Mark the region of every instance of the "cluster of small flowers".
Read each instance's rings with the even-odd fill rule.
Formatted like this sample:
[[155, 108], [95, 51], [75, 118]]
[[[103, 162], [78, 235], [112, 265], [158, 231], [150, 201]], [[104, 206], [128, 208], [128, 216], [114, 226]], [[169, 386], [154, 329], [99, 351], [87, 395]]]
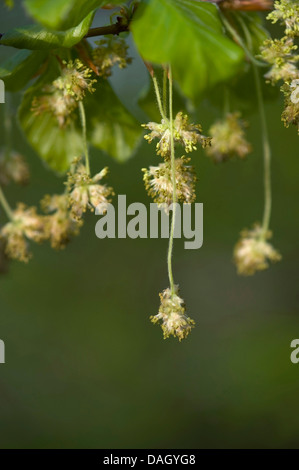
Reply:
[[74, 236], [78, 235], [83, 223], [83, 215], [88, 209], [92, 211], [100, 204], [107, 205], [110, 201], [109, 197], [113, 195], [112, 188], [99, 184], [100, 179], [107, 175], [108, 169], [104, 168], [101, 172], [92, 177], [89, 176], [84, 165], [80, 163], [80, 159], [75, 159], [72, 166], [72, 170], [68, 174], [66, 185], [66, 190], [64, 194], [47, 195], [41, 202], [42, 208], [48, 214], [46, 227], [48, 238], [53, 249], [63, 249], [71, 239]]
[[28, 262], [32, 255], [29, 249], [29, 245], [28, 240], [31, 240], [35, 242], [40, 243], [48, 238], [47, 229], [47, 222], [46, 217], [37, 214], [35, 207], [27, 207], [23, 204], [19, 203], [15, 211], [14, 210], [12, 220], [2, 227], [0, 231], [0, 238], [5, 246], [5, 253], [9, 259], [16, 259], [24, 262]]
[[240, 112], [236, 112], [232, 113], [228, 113], [225, 118], [214, 123], [208, 131], [212, 138], [212, 145], [206, 149], [206, 154], [216, 163], [224, 162], [233, 158], [236, 157], [243, 159], [250, 153], [252, 149], [251, 145], [247, 140], [245, 134], [245, 129], [248, 125], [244, 120], [240, 119]]
[[64, 194], [46, 195], [41, 202], [42, 211], [47, 215], [39, 215], [34, 207], [27, 208], [24, 204], [19, 204], [13, 213], [10, 221], [0, 229], [0, 239], [7, 257], [11, 259], [16, 259], [27, 263], [31, 257], [31, 253], [29, 247], [29, 241], [33, 241], [38, 243], [49, 240], [53, 249], [63, 249], [74, 235], [78, 235], [80, 229], [83, 224], [82, 215], [88, 209], [93, 210], [100, 203], [105, 205], [111, 200], [107, 199], [113, 194], [112, 188], [99, 184], [99, 182], [107, 173], [107, 167], [92, 178], [86, 172], [85, 168], [77, 159], [73, 167], [73, 171], [69, 173], [66, 185], [67, 189]]
[[[199, 143], [203, 148], [208, 147], [211, 143], [211, 138], [202, 135], [202, 129], [200, 125], [190, 123], [187, 115], [180, 111], [175, 117], [172, 124], [165, 116], [160, 123], [152, 122], [143, 125], [144, 128], [150, 130], [149, 134], [145, 135], [145, 139], [150, 143], [155, 139], [159, 139], [156, 145], [156, 153], [165, 160], [157, 166], [152, 166], [148, 169], [142, 169], [144, 176], [145, 187], [150, 197], [168, 213], [169, 207], [173, 202], [173, 195], [174, 191], [173, 182], [173, 173], [175, 173], [175, 185], [177, 201], [188, 204], [194, 202], [196, 196], [195, 192], [196, 174], [193, 166], [189, 165], [191, 159], [183, 155], [179, 158], [174, 158], [174, 172], [172, 166], [173, 162], [171, 156], [172, 145], [178, 144], [182, 146], [187, 154], [197, 149]], [[178, 294], [179, 290], [177, 285], [172, 288], [168, 288], [160, 294], [161, 303], [158, 314], [150, 317], [151, 321], [155, 324], [160, 322], [165, 339], [171, 336], [177, 337], [180, 341], [187, 337], [194, 325], [194, 321], [185, 314], [185, 306], [183, 301]]]
[[[150, 197], [160, 206], [166, 204], [167, 208], [172, 202], [173, 193], [171, 164], [170, 160], [166, 160], [165, 162], [161, 163], [157, 166], [150, 166], [149, 169], [142, 169], [144, 176], [145, 187]], [[175, 159], [175, 163], [177, 179], [176, 184], [176, 191], [178, 202], [191, 203], [195, 201], [195, 184], [197, 179], [193, 166], [188, 165], [190, 158], [183, 157]]]
[[294, 37], [299, 36], [299, 4], [298, 0], [278, 0], [280, 1], [275, 1], [274, 6], [274, 10], [268, 15], [268, 19], [275, 23], [280, 22], [285, 25], [285, 34], [290, 37]]
[[[167, 119], [162, 119], [161, 123], [150, 122], [141, 126], [151, 131], [149, 134], [145, 135], [145, 139], [150, 143], [155, 139], [159, 140], [156, 146], [156, 153], [164, 158], [164, 162], [154, 167], [152, 166], [148, 169], [143, 169], [145, 185], [148, 193], [159, 205], [164, 204], [169, 205], [172, 201], [173, 187], [170, 157], [171, 153], [171, 138], [170, 121]], [[174, 142], [182, 145], [188, 154], [197, 148], [197, 144], [207, 148], [211, 143], [211, 139], [202, 135], [202, 126], [189, 123], [188, 116], [180, 112], [176, 116], [173, 122], [173, 128]], [[191, 160], [183, 156], [175, 160], [176, 180], [177, 195], [180, 202], [187, 203], [192, 203], [195, 199], [195, 186], [196, 178], [194, 168], [188, 164]]]
[[[204, 148], [211, 144], [211, 140], [209, 137], [205, 137], [201, 134], [202, 130], [202, 126], [189, 123], [188, 116], [182, 112], [179, 112], [176, 116], [173, 123], [174, 137], [175, 142], [182, 144], [187, 154], [197, 149], [198, 142]], [[160, 140], [156, 145], [157, 154], [167, 159], [170, 158], [171, 148], [171, 140], [170, 123], [168, 119], [162, 119], [161, 123], [150, 122], [141, 126], [151, 131], [149, 134], [145, 135], [145, 139], [150, 143], [156, 138]]]
[[49, 214], [46, 220], [47, 237], [50, 241], [51, 247], [57, 250], [65, 248], [67, 244], [71, 239], [74, 236], [78, 235], [80, 229], [83, 224], [83, 220], [74, 220], [71, 216], [69, 205], [68, 193], [62, 194], [46, 195], [41, 202], [42, 209], [45, 213]]
[[118, 65], [120, 69], [126, 68], [128, 64], [132, 63], [132, 58], [128, 57], [128, 47], [125, 41], [121, 38], [111, 38], [105, 38], [95, 42], [97, 46], [93, 51], [92, 55], [94, 64], [97, 68], [99, 76], [107, 78], [111, 75], [113, 66]]
[[186, 311], [183, 299], [179, 297], [179, 289], [176, 284], [174, 293], [168, 288], [163, 291], [160, 295], [160, 306], [158, 314], [150, 317], [151, 321], [155, 324], [161, 322], [161, 326], [163, 331], [164, 340], [165, 339], [171, 336], [177, 337], [180, 341], [188, 336], [195, 324], [193, 320], [186, 315]]
[[27, 163], [22, 155], [15, 151], [6, 152], [4, 151], [0, 153], [0, 185], [5, 186], [12, 182], [17, 184], [24, 185], [28, 183], [30, 175], [29, 170]]
[[[19, 205], [15, 213], [18, 223], [10, 223], [0, 229], [0, 274], [7, 271], [8, 257], [20, 257], [24, 261], [28, 259], [27, 245], [23, 242], [22, 233], [23, 229], [32, 236], [39, 238], [40, 227], [37, 221], [34, 209], [30, 211], [25, 211], [25, 206]], [[28, 183], [30, 175], [27, 163], [22, 155], [15, 151], [8, 149], [3, 149], [0, 154], [0, 187], [13, 183], [24, 185]], [[11, 239], [7, 244], [6, 241], [7, 238]], [[24, 226], [22, 230], [22, 223]]]
[[241, 237], [234, 250], [234, 261], [237, 267], [238, 273], [245, 276], [252, 275], [257, 271], [266, 270], [269, 266], [269, 261], [276, 262], [281, 260], [281, 256], [267, 240], [271, 238], [272, 234], [269, 230], [265, 234], [260, 225], [256, 224], [252, 230], [243, 230], [241, 233]]
[[105, 206], [111, 201], [110, 196], [114, 195], [112, 188], [98, 183], [108, 174], [108, 169], [107, 167], [93, 177], [91, 178], [86, 171], [86, 167], [78, 162], [75, 165], [76, 170], [69, 173], [68, 177], [67, 186], [69, 197], [69, 204], [71, 211], [71, 215], [74, 220], [80, 220], [87, 209], [93, 211], [101, 203], [102, 210], [105, 211]]
[[273, 11], [266, 17], [274, 23], [279, 22], [283, 24], [285, 29], [284, 36], [280, 39], [269, 39], [264, 42], [261, 51], [261, 55], [262, 59], [271, 65], [271, 70], [264, 76], [268, 81], [275, 84], [280, 81], [284, 82], [281, 88], [285, 98], [285, 103], [282, 120], [287, 128], [291, 124], [297, 125], [299, 134], [299, 99], [292, 99], [294, 88], [294, 83], [299, 84], [299, 70], [298, 68], [299, 56], [296, 52], [298, 47], [295, 42], [299, 35], [299, 0], [283, 0], [275, 2]]
[[79, 101], [82, 101], [87, 91], [91, 93], [96, 90], [93, 87], [97, 80], [91, 78], [92, 72], [88, 67], [84, 66], [80, 60], [76, 59], [75, 61], [63, 62], [61, 75], [50, 84], [46, 85], [42, 90], [42, 94], [34, 98], [32, 104], [32, 110], [35, 115], [39, 115], [45, 113], [50, 113], [56, 118], [60, 127], [62, 128], [69, 124], [72, 114], [77, 107]]

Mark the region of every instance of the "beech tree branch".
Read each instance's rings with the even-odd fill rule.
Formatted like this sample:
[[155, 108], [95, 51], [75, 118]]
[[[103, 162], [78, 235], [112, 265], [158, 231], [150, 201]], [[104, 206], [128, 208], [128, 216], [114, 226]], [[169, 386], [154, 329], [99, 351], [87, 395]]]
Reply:
[[[122, 23], [119, 19], [116, 23], [106, 26], [90, 28], [85, 37], [86, 38], [94, 37], [111, 34], [116, 35], [120, 34], [121, 32], [125, 32], [129, 31], [129, 24], [127, 23]], [[0, 33], [0, 39], [2, 38], [3, 34], [4, 33]]]
[[121, 22], [117, 22], [117, 23], [106, 26], [100, 27], [91, 28], [85, 36], [85, 38], [93, 37], [110, 34], [117, 35], [123, 32], [129, 31], [129, 25], [127, 24], [122, 24]]

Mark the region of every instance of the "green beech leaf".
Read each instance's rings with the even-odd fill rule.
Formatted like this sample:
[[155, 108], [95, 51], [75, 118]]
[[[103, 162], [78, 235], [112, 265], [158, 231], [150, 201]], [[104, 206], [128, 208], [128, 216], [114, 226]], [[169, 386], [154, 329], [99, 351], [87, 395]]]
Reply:
[[269, 38], [269, 33], [263, 26], [262, 18], [255, 12], [247, 12], [237, 11], [232, 13], [232, 15], [234, 26], [238, 30], [238, 34], [240, 35], [251, 51], [255, 55], [260, 54], [260, 48], [265, 40]]
[[21, 49], [39, 50], [54, 49], [63, 47], [67, 48], [71, 48], [77, 43], [81, 41], [88, 31], [93, 18], [93, 13], [90, 13], [80, 24], [66, 31], [52, 31], [44, 29], [37, 25], [15, 28], [9, 31], [2, 36], [0, 43], [9, 46]]
[[238, 71], [244, 55], [242, 49], [223, 34], [223, 29], [216, 6], [210, 3], [191, 0], [150, 0], [146, 3], [141, 4], [137, 11], [136, 17], [133, 21], [131, 28], [138, 50], [143, 58], [154, 63], [171, 63], [174, 75], [184, 93], [190, 98], [196, 98], [206, 89], [235, 75]]
[[122, 3], [121, 1], [101, 0], [25, 0], [26, 9], [33, 18], [45, 27], [56, 30], [65, 30], [77, 25], [93, 10], [106, 4], [113, 4]]
[[[251, 113], [257, 110], [258, 104], [253, 71], [252, 67], [248, 62], [244, 62], [244, 68], [242, 72], [226, 82], [224, 86], [217, 87], [205, 95], [212, 104], [216, 107], [223, 110], [224, 97], [228, 92], [229, 104], [232, 110], [239, 110], [246, 113]], [[238, 34], [250, 50], [254, 56], [260, 54], [260, 48], [263, 43], [269, 36], [269, 32], [263, 27], [262, 20], [258, 13], [254, 12], [248, 12], [236, 11], [230, 13], [233, 25], [237, 30]], [[272, 101], [278, 99], [279, 93], [279, 88], [267, 85], [264, 79], [264, 75], [267, 69], [260, 67], [258, 70], [260, 77], [264, 101]]]
[[33, 78], [35, 74], [39, 69], [41, 65], [47, 58], [47, 53], [43, 51], [38, 51], [20, 50], [15, 54], [3, 63], [1, 64], [0, 69], [0, 79], [4, 80], [7, 91], [17, 91], [21, 89]]
[[99, 80], [95, 93], [86, 98], [86, 105], [87, 121], [90, 139], [92, 145], [104, 151], [111, 156], [119, 161], [125, 161], [133, 155], [141, 138], [142, 133], [142, 129], [139, 122], [131, 115], [118, 98], [109, 84], [106, 80]]
[[[66, 172], [74, 158], [83, 154], [82, 134], [79, 113], [75, 111], [73, 123], [62, 129], [59, 128], [57, 121], [51, 114], [45, 113], [37, 116], [31, 111], [33, 98], [41, 93], [44, 85], [54, 80], [59, 72], [53, 59], [44, 75], [36, 84], [28, 89], [25, 94], [19, 110], [19, 122], [29, 142], [42, 159], [54, 170], [58, 172]], [[90, 144], [104, 151], [117, 160], [124, 161], [132, 155], [139, 141], [142, 131], [140, 125], [121, 103], [107, 81], [102, 79], [95, 85], [96, 91], [91, 95], [87, 95], [83, 102], [86, 110], [88, 139]]]
[[50, 114], [46, 113], [36, 116], [31, 110], [33, 98], [39, 94], [44, 84], [48, 82], [49, 75], [47, 73], [38, 83], [27, 90], [23, 98], [19, 111], [19, 121], [28, 141], [43, 160], [54, 170], [58, 172], [65, 172], [74, 158], [82, 154], [83, 148], [81, 133], [74, 122], [72, 124], [62, 129], [58, 127], [57, 119]]

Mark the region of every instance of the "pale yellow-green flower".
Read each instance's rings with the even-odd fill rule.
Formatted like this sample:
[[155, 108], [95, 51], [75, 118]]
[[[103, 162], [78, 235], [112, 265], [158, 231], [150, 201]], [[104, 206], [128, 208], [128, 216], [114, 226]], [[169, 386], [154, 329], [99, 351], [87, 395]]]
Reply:
[[[168, 160], [156, 166], [150, 166], [149, 169], [143, 169], [145, 186], [150, 197], [159, 205], [164, 204], [168, 205], [172, 203], [173, 197], [173, 186], [172, 177], [171, 162]], [[194, 202], [196, 196], [195, 191], [196, 176], [193, 166], [188, 165], [190, 158], [183, 157], [175, 159], [176, 177], [176, 193], [178, 202], [189, 203]]]
[[[188, 116], [180, 111], [176, 116], [173, 122], [174, 140], [176, 143], [180, 143], [185, 149], [186, 153], [190, 153], [197, 148], [197, 143], [204, 147], [210, 146], [211, 139], [202, 135], [202, 128], [198, 123], [197, 125], [189, 123]], [[141, 126], [151, 131], [149, 134], [145, 135], [145, 139], [150, 143], [155, 139], [159, 140], [156, 146], [157, 154], [166, 157], [170, 157], [171, 147], [171, 140], [170, 123], [168, 119], [162, 119], [161, 123], [150, 122]]]
[[90, 177], [86, 172], [85, 166], [80, 164], [73, 173], [69, 174], [67, 186], [69, 191], [69, 205], [71, 209], [72, 217], [76, 220], [80, 219], [87, 209], [93, 211], [100, 203], [103, 211], [104, 211], [107, 204], [111, 202], [111, 197], [114, 193], [112, 188], [98, 183], [108, 174], [108, 169], [107, 167], [93, 177]]
[[95, 79], [91, 79], [92, 74], [92, 70], [85, 66], [83, 64], [79, 59], [74, 60], [76, 61], [63, 62], [63, 66], [61, 76], [56, 79], [53, 83], [53, 87], [62, 92], [64, 97], [68, 95], [72, 97], [77, 101], [81, 101], [88, 92], [92, 93], [94, 90]]
[[239, 275], [252, 275], [257, 271], [266, 270], [269, 266], [269, 262], [276, 262], [281, 260], [281, 256], [278, 251], [274, 249], [272, 245], [267, 240], [271, 238], [272, 235], [270, 231], [263, 233], [262, 229], [258, 224], [251, 230], [245, 230], [241, 232], [241, 237], [234, 250], [234, 260]]
[[97, 81], [91, 78], [92, 72], [89, 68], [84, 66], [80, 60], [76, 59], [75, 61], [63, 62], [61, 75], [50, 84], [44, 86], [41, 93], [33, 98], [31, 109], [36, 116], [46, 113], [53, 115], [57, 120], [60, 127], [63, 128], [71, 122], [72, 115], [78, 106], [78, 102], [83, 100], [87, 92], [93, 93], [94, 89], [93, 85]]
[[0, 185], [6, 185], [12, 182], [23, 185], [28, 183], [30, 175], [29, 170], [27, 163], [25, 159], [22, 155], [15, 151], [11, 151], [8, 156], [4, 152], [0, 153]]
[[49, 214], [47, 218], [47, 232], [52, 248], [57, 249], [63, 249], [71, 239], [74, 236], [78, 235], [80, 228], [83, 224], [83, 220], [74, 220], [70, 213], [69, 204], [69, 198], [67, 194], [55, 195], [52, 196], [46, 195], [41, 202], [42, 209]]
[[261, 49], [261, 58], [272, 66], [270, 70], [265, 74], [265, 78], [273, 84], [280, 80], [287, 81], [293, 80], [299, 77], [299, 72], [296, 65], [299, 59], [299, 55], [294, 52], [299, 48], [294, 43], [292, 38], [286, 37], [279, 39], [269, 39], [265, 41]]
[[35, 207], [27, 207], [23, 204], [21, 202], [13, 213], [13, 220], [9, 222], [1, 228], [0, 237], [5, 242], [5, 252], [8, 257], [12, 259], [16, 259], [27, 263], [31, 257], [28, 241], [29, 240], [39, 243], [48, 238], [46, 227], [46, 218], [37, 214]]
[[274, 10], [266, 17], [274, 23], [279, 22], [285, 26], [285, 33], [287, 36], [294, 37], [299, 36], [299, 0], [281, 0], [279, 1], [275, 1], [274, 6]]
[[115, 65], [122, 69], [132, 62], [132, 58], [128, 57], [128, 47], [125, 41], [121, 38], [111, 38], [105, 38], [95, 42], [97, 46], [93, 51], [93, 62], [97, 68], [99, 76], [106, 78], [110, 76], [112, 72], [112, 67]]
[[298, 132], [299, 135], [299, 91], [296, 91], [296, 88], [299, 89], [299, 79], [298, 81], [298, 85], [295, 85], [295, 87], [292, 87], [292, 83], [285, 83], [281, 88], [282, 93], [283, 91], [284, 97], [284, 109], [282, 115], [282, 120], [284, 123], [285, 127], [289, 127], [290, 124], [297, 126]]
[[224, 119], [218, 121], [211, 126], [209, 133], [212, 138], [211, 146], [206, 149], [207, 154], [215, 163], [226, 161], [234, 157], [245, 158], [252, 150], [251, 144], [246, 140], [245, 129], [247, 125], [240, 117], [240, 113], [235, 112], [233, 113], [228, 113]]
[[168, 288], [163, 291], [160, 295], [160, 306], [158, 314], [150, 317], [151, 321], [155, 324], [160, 322], [164, 338], [165, 339], [171, 336], [177, 337], [180, 341], [188, 336], [195, 324], [195, 323], [191, 318], [186, 315], [186, 310], [183, 299], [179, 297], [179, 289], [176, 284], [174, 293]]

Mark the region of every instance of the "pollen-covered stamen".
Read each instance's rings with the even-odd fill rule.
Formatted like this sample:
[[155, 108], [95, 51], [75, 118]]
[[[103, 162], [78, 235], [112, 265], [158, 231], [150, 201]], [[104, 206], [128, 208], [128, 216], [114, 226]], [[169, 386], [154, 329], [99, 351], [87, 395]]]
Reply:
[[61, 76], [56, 79], [53, 83], [53, 87], [62, 92], [64, 96], [69, 96], [73, 97], [76, 101], [80, 101], [83, 99], [87, 91], [91, 93], [95, 90], [93, 86], [96, 82], [96, 80], [91, 78], [92, 74], [92, 70], [85, 66], [83, 64], [79, 59], [74, 60], [76, 61], [63, 62], [64, 65]]
[[47, 113], [53, 115], [57, 120], [60, 128], [62, 128], [69, 124], [71, 120], [71, 116], [77, 106], [76, 100], [70, 95], [65, 95], [60, 91], [50, 86], [48, 86], [43, 89], [44, 93], [38, 96], [34, 97], [31, 109], [34, 114], [38, 116]]
[[280, 80], [289, 81], [299, 77], [299, 72], [296, 64], [299, 59], [299, 55], [294, 52], [299, 48], [294, 43], [293, 39], [288, 37], [284, 37], [280, 39], [269, 39], [265, 41], [261, 49], [261, 58], [272, 66], [269, 72], [265, 73], [265, 78], [273, 84]]
[[[208, 147], [211, 143], [211, 139], [202, 135], [202, 129], [200, 125], [190, 124], [187, 115], [179, 112], [176, 116], [173, 122], [174, 141], [182, 145], [187, 153], [189, 153], [197, 149], [197, 144], [199, 144], [203, 147]], [[141, 126], [151, 131], [149, 134], [145, 135], [145, 139], [150, 143], [155, 139], [160, 139], [156, 147], [158, 156], [169, 157], [171, 149], [171, 142], [170, 123], [168, 119], [162, 119], [161, 123], [150, 122]]]
[[202, 135], [202, 129], [201, 125], [189, 123], [189, 119], [187, 114], [183, 114], [183, 112], [179, 112], [176, 116], [174, 122], [174, 138], [176, 142], [180, 142], [184, 147], [187, 153], [191, 152], [197, 149], [197, 144], [200, 144], [203, 148], [208, 147], [211, 143], [211, 138]]
[[151, 321], [155, 324], [160, 322], [164, 338], [165, 339], [171, 336], [177, 337], [180, 341], [188, 336], [195, 324], [195, 323], [191, 318], [186, 315], [186, 310], [183, 299], [179, 297], [179, 289], [176, 284], [174, 293], [168, 288], [163, 291], [160, 295], [160, 306], [158, 314], [150, 317]]
[[[285, 127], [289, 127], [290, 124], [297, 126], [299, 135], [299, 92], [296, 92], [297, 85], [294, 87], [292, 87], [292, 83], [286, 83], [280, 88], [284, 95], [284, 109], [281, 118], [284, 123]], [[298, 85], [299, 83], [299, 70], [298, 72]]]
[[[169, 160], [156, 166], [152, 166], [148, 169], [143, 169], [145, 186], [150, 197], [159, 205], [166, 204], [167, 206], [171, 204], [173, 199], [173, 188], [171, 164]], [[175, 159], [176, 175], [176, 194], [179, 202], [188, 203], [194, 202], [196, 196], [195, 193], [195, 189], [196, 177], [194, 167], [189, 165], [190, 159], [185, 157]]]
[[80, 220], [82, 216], [88, 209], [92, 211], [100, 204], [102, 205], [102, 210], [105, 210], [105, 205], [111, 202], [111, 197], [114, 193], [112, 188], [105, 185], [99, 184], [99, 181], [106, 176], [108, 172], [108, 168], [104, 168], [102, 171], [91, 178], [86, 172], [84, 165], [79, 164], [73, 173], [69, 173], [67, 185], [69, 193], [69, 205], [71, 209], [71, 215], [76, 220]]
[[299, 37], [299, 0], [281, 0], [279, 1], [275, 1], [274, 6], [274, 10], [266, 17], [274, 23], [279, 22], [285, 26], [285, 35], [292, 37]]
[[274, 249], [272, 245], [267, 240], [271, 238], [272, 235], [270, 231], [265, 234], [260, 226], [256, 225], [253, 230], [245, 230], [241, 232], [241, 238], [234, 248], [234, 261], [237, 267], [238, 274], [245, 275], [252, 275], [257, 271], [266, 270], [269, 266], [269, 262], [276, 262], [281, 260], [281, 256], [278, 251]]
[[150, 122], [146, 124], [142, 124], [142, 127], [151, 131], [151, 132], [143, 137], [150, 143], [155, 139], [159, 139], [159, 141], [156, 145], [157, 154], [163, 157], [169, 157], [170, 153], [170, 138], [171, 138], [170, 134], [169, 121], [162, 119], [161, 123]]
[[73, 113], [77, 107], [79, 102], [83, 100], [87, 92], [91, 93], [95, 90], [93, 86], [96, 80], [91, 79], [92, 72], [89, 68], [84, 66], [80, 60], [76, 59], [75, 61], [63, 62], [62, 74], [50, 84], [44, 86], [41, 94], [37, 95], [33, 100], [31, 109], [34, 114], [39, 115], [46, 113], [52, 114], [57, 120], [61, 129], [69, 124]]

